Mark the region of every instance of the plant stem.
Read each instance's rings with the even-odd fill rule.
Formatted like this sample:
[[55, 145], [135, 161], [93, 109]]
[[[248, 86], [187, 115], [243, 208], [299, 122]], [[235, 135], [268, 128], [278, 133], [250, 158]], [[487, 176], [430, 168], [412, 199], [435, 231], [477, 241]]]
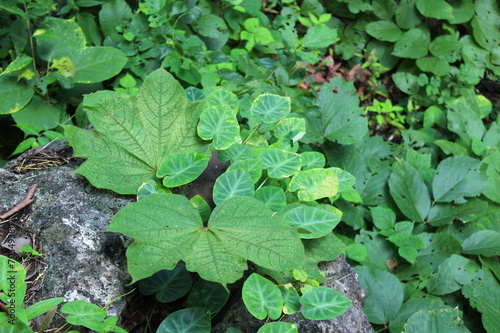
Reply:
[[252, 131], [247, 138], [243, 141], [242, 145], [245, 145], [249, 140], [261, 126], [262, 124], [262, 122], [258, 124]]
[[31, 31], [28, 13], [27, 4], [25, 0], [24, 2], [24, 6], [26, 18], [26, 22], [28, 31], [30, 44], [31, 49], [31, 53], [33, 65], [34, 72], [39, 79], [40, 76], [38, 72], [36, 67], [35, 54], [34, 48], [33, 39]]

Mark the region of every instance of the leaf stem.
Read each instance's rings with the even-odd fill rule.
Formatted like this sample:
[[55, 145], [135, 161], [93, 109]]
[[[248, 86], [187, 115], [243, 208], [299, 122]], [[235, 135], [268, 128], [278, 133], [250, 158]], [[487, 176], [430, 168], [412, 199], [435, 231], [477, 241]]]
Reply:
[[262, 122], [258, 124], [252, 131], [247, 138], [243, 141], [242, 145], [245, 145], [255, 133], [262, 125], [263, 124]]
[[33, 39], [30, 26], [29, 17], [28, 13], [27, 4], [25, 0], [24, 2], [24, 6], [26, 18], [26, 22], [28, 31], [32, 57], [33, 67], [35, 73], [38, 78], [40, 77], [36, 67], [35, 54], [34, 48]]
[[258, 187], [256, 190], [256, 191], [260, 189], [269, 179], [269, 176], [267, 176]]

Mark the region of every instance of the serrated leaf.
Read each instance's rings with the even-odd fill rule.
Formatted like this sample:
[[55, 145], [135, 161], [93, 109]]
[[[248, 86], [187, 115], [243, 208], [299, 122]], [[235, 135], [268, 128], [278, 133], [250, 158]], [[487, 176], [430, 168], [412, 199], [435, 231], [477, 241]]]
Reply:
[[157, 178], [163, 178], [163, 185], [167, 187], [175, 187], [183, 185], [195, 180], [206, 168], [210, 158], [210, 154], [199, 154], [191, 152], [184, 152], [182, 153], [178, 153], [170, 154], [163, 158], [156, 173]]
[[232, 109], [225, 105], [211, 106], [204, 110], [200, 117], [200, 121], [197, 128], [198, 134], [203, 140], [213, 140], [212, 144], [215, 149], [222, 150], [229, 148], [233, 144], [241, 141], [239, 134], [240, 134], [240, 128], [234, 112]]
[[71, 126], [65, 126], [65, 134], [74, 148], [74, 155], [88, 159], [75, 171], [85, 176], [95, 187], [107, 188], [122, 194], [135, 194], [142, 183], [155, 178], [155, 172], [165, 154], [187, 152], [207, 153], [207, 144], [198, 138], [196, 131], [197, 118], [203, 109], [203, 105], [188, 103], [183, 89], [177, 81], [163, 69], [159, 69], [148, 76], [137, 94], [132, 96], [115, 92], [101, 91], [84, 97], [84, 108], [95, 130], [87, 131]]
[[225, 173], [218, 177], [215, 183], [213, 190], [213, 200], [217, 205], [230, 198], [237, 197], [254, 197], [254, 184], [252, 179], [249, 173], [242, 169], [236, 169], [234, 170], [225, 172]]
[[338, 177], [333, 171], [326, 169], [321, 169], [312, 169], [298, 172], [289, 183], [288, 190], [293, 192], [297, 191], [297, 194], [300, 200], [307, 201], [312, 201], [326, 197], [330, 197], [337, 194], [339, 186]]
[[304, 234], [300, 234], [302, 238], [319, 238], [324, 236], [331, 232], [340, 221], [339, 217], [324, 210], [318, 208], [301, 205], [286, 212], [283, 217], [289, 224], [296, 228], [302, 228], [310, 231], [310, 233]]
[[184, 260], [187, 270], [199, 273], [202, 278], [224, 284], [230, 283], [240, 278], [247, 267], [246, 260], [250, 260], [263, 267], [279, 271], [300, 267], [304, 256], [301, 241], [293, 228], [285, 221], [256, 199], [239, 197], [228, 199], [215, 208], [205, 227], [197, 211], [185, 197], [172, 194], [154, 194], [136, 203], [130, 204], [118, 212], [113, 219], [107, 231], [119, 232], [134, 238], [135, 242], [127, 249], [128, 268], [134, 282], [149, 276], [162, 269], [173, 269], [179, 260]]
[[357, 96], [352, 82], [347, 82], [339, 77], [335, 77], [328, 83], [323, 83], [317, 104], [320, 109], [321, 117], [320, 121], [324, 135], [328, 140], [348, 145], [359, 141], [364, 137], [368, 130], [367, 123], [367, 119], [363, 117], [364, 113], [359, 107], [359, 100]]
[[258, 319], [262, 320], [269, 316], [272, 319], [277, 319], [282, 315], [283, 299], [280, 290], [274, 283], [256, 273], [252, 273], [246, 280], [243, 286], [242, 293], [242, 298], [246, 307], [251, 314]]
[[394, 166], [393, 172], [390, 177], [389, 182], [389, 186], [390, 192], [399, 209], [409, 218], [414, 221], [423, 221], [429, 212], [431, 204], [430, 194], [423, 180], [418, 171], [406, 162], [402, 161], [398, 161]]
[[268, 148], [261, 152], [260, 156], [262, 160], [262, 166], [264, 170], [267, 170], [269, 176], [273, 178], [284, 178], [289, 177], [295, 174], [299, 171], [301, 166], [301, 162], [300, 155], [276, 148]]
[[466, 203], [465, 196], [472, 197], [479, 196], [487, 184], [487, 179], [484, 175], [480, 174], [478, 170], [482, 162], [469, 157], [462, 156], [448, 157], [440, 163], [437, 168], [437, 173], [433, 180], [433, 192], [435, 201], [440, 202], [445, 202]]
[[291, 102], [290, 97], [285, 97], [277, 95], [271, 94], [264, 94], [257, 97], [252, 103], [250, 110], [252, 114], [257, 116], [261, 116], [264, 123], [271, 123], [276, 122], [286, 117], [290, 112], [291, 106]]
[[341, 315], [348, 310], [352, 303], [352, 301], [336, 290], [326, 287], [318, 287], [310, 290], [303, 294], [299, 302], [304, 306], [302, 313], [305, 318], [316, 320], [325, 320], [332, 319]]

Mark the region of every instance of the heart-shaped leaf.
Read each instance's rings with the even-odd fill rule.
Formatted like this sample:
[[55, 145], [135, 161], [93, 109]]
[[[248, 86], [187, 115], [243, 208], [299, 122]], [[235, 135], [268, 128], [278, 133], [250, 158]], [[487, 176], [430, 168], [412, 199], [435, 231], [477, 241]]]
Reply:
[[107, 231], [119, 232], [135, 239], [134, 243], [127, 249], [128, 269], [134, 282], [149, 276], [163, 269], [173, 269], [179, 260], [184, 260], [187, 270], [197, 272], [204, 279], [225, 284], [233, 282], [240, 278], [247, 267], [246, 260], [250, 260], [260, 266], [277, 271], [293, 269], [301, 266], [304, 255], [303, 246], [294, 228], [259, 201], [255, 199], [238, 197], [226, 200], [214, 210], [206, 226], [197, 211], [185, 197], [172, 194], [154, 194], [138, 202], [130, 204], [118, 212], [113, 219]]
[[217, 87], [208, 94], [206, 98], [207, 106], [220, 106], [218, 105], [226, 106], [233, 111], [234, 115], [238, 112], [239, 108], [239, 101], [237, 96], [233, 93], [221, 87]]
[[249, 173], [242, 169], [236, 169], [231, 171], [228, 171], [223, 174], [217, 179], [213, 189], [213, 199], [215, 204], [217, 205], [230, 198], [237, 197], [254, 197], [254, 185], [251, 177]]
[[162, 161], [156, 173], [156, 177], [163, 178], [163, 184], [167, 187], [175, 187], [183, 185], [195, 180], [206, 168], [210, 158], [210, 154], [199, 154], [192, 152], [183, 152], [181, 153], [176, 153], [165, 156]]
[[205, 140], [213, 140], [212, 143], [215, 149], [222, 150], [226, 149], [236, 142], [241, 141], [239, 134], [240, 132], [240, 128], [237, 120], [235, 114], [232, 109], [224, 105], [218, 105], [207, 108], [201, 115], [198, 129], [198, 135]]
[[165, 303], [172, 302], [182, 297], [189, 292], [192, 284], [191, 274], [187, 271], [183, 262], [178, 262], [176, 266], [173, 270], [162, 270], [145, 279], [142, 279], [139, 283], [140, 292], [144, 295], [151, 295], [155, 294], [158, 301]]
[[317, 169], [301, 171], [294, 176], [290, 182], [288, 189], [293, 192], [297, 191], [299, 199], [305, 201], [313, 201], [321, 198], [333, 196], [337, 194], [339, 186], [338, 178], [334, 171], [326, 169]]
[[310, 290], [303, 294], [299, 302], [304, 306], [302, 313], [306, 318], [314, 320], [328, 320], [339, 316], [349, 309], [352, 303], [352, 301], [336, 290], [326, 287], [318, 287]]
[[179, 310], [172, 313], [161, 323], [156, 332], [157, 333], [169, 333], [192, 332], [210, 332], [211, 326], [210, 313], [207, 309], [199, 307], [191, 307], [189, 308]]
[[280, 212], [284, 210], [286, 206], [286, 197], [284, 192], [281, 188], [273, 186], [266, 186], [259, 189], [255, 192], [255, 198], [259, 200], [265, 204], [275, 212]]
[[279, 288], [269, 280], [255, 273], [253, 273], [244, 283], [242, 291], [242, 299], [249, 312], [258, 319], [263, 320], [268, 316], [272, 319], [278, 319], [282, 313], [283, 299]]
[[270, 94], [264, 94], [257, 97], [253, 102], [251, 106], [250, 110], [252, 114], [257, 116], [261, 116], [264, 123], [271, 123], [276, 122], [286, 117], [290, 113], [291, 107], [291, 102], [290, 97], [283, 97], [278, 95]]
[[268, 175], [273, 178], [284, 178], [289, 177], [293, 175], [299, 171], [301, 166], [301, 162], [300, 155], [276, 148], [269, 148], [262, 151], [260, 155], [262, 162], [263, 169], [268, 169]]
[[286, 212], [283, 216], [286, 221], [291, 225], [297, 228], [304, 228], [312, 233], [301, 234], [301, 238], [318, 238], [327, 235], [340, 222], [340, 218], [333, 214], [321, 209], [303, 205], [301, 205]]
[[203, 307], [209, 310], [213, 316], [225, 305], [229, 297], [229, 292], [219, 283], [217, 283], [201, 279], [194, 284], [188, 296], [186, 303], [187, 307], [197, 307], [195, 306]]
[[83, 175], [96, 187], [107, 188], [122, 194], [136, 194], [138, 188], [142, 183], [155, 178], [155, 174], [164, 156], [171, 153], [192, 152], [207, 153], [207, 143], [200, 140], [196, 133], [196, 123], [204, 107], [201, 103], [188, 104], [183, 88], [166, 70], [159, 69], [148, 76], [137, 94], [133, 96], [115, 92], [103, 91], [85, 96], [83, 104], [89, 119], [96, 130], [86, 131], [73, 126], [65, 126], [65, 133], [74, 149], [75, 156], [88, 158], [76, 171]]

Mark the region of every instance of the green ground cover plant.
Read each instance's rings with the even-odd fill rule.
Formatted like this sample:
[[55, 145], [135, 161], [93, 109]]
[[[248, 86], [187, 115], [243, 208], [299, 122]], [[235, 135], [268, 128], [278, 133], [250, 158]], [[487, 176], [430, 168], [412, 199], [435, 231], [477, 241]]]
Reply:
[[[136, 240], [127, 250], [129, 272], [143, 293], [166, 303], [185, 297], [187, 306], [169, 315], [156, 331], [161, 333], [194, 329], [210, 331], [210, 318], [221, 310], [236, 282], [243, 278], [243, 300], [251, 314], [260, 319], [271, 318], [258, 332], [297, 332], [295, 325], [277, 320], [282, 316], [300, 311], [309, 320], [337, 317], [349, 307], [349, 300], [332, 290], [318, 286], [323, 280], [316, 263], [346, 254], [368, 296], [363, 309], [377, 332], [497, 332], [500, 297], [500, 168], [500, 124], [498, 99], [483, 96], [477, 85], [484, 80], [499, 82], [500, 9], [495, 1], [393, 0], [306, 0], [140, 1], [135, 8], [122, 0], [69, 2], [63, 6], [51, 1], [7, 1], [0, 4], [2, 22], [8, 22], [0, 32], [0, 75], [1, 121], [18, 127], [24, 134], [4, 157], [58, 138], [68, 138], [76, 156], [87, 158], [78, 170], [95, 186], [137, 196], [138, 201], [119, 211], [106, 231], [125, 234]], [[208, 169], [214, 157], [227, 166], [207, 193], [191, 196], [197, 178]], [[81, 129], [92, 123], [93, 130]], [[192, 282], [190, 275], [202, 277]]]

